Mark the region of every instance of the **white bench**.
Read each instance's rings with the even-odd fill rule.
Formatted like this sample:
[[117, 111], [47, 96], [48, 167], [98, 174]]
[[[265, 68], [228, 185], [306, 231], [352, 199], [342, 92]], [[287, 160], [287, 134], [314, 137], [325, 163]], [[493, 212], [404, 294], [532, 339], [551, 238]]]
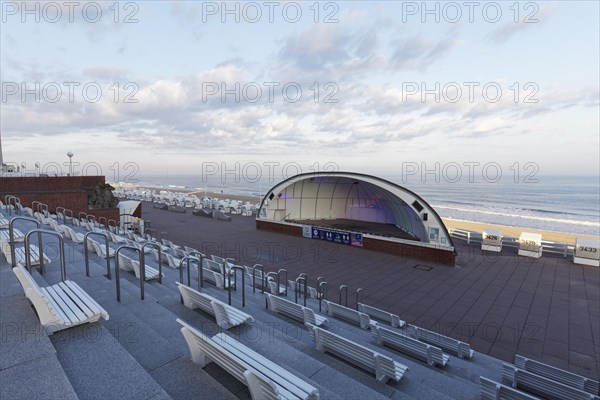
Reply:
[[281, 295], [286, 293], [286, 287], [283, 285], [279, 285], [279, 291], [277, 294], [278, 289], [277, 288], [277, 283], [272, 277], [268, 277], [268, 288], [269, 292], [274, 294]]
[[9, 220], [2, 217], [0, 217], [0, 229], [8, 229], [9, 225]]
[[[119, 268], [125, 271], [133, 271], [137, 279], [139, 279], [141, 274], [139, 261], [133, 259], [122, 254], [119, 254]], [[145, 281], [155, 280], [159, 278], [159, 271], [145, 264]]]
[[368, 315], [350, 308], [342, 306], [332, 302], [325, 300], [322, 301], [327, 305], [327, 312], [329, 316], [335, 317], [360, 326], [363, 329], [368, 329], [370, 326], [370, 319]]
[[74, 282], [67, 280], [54, 285], [42, 288], [37, 284], [29, 273], [23, 266], [20, 265], [12, 269], [23, 288], [26, 296], [33, 305], [40, 320], [41, 325], [45, 327], [48, 334], [82, 324], [97, 321], [102, 317], [106, 320], [110, 319], [108, 313], [93, 299]]
[[510, 387], [483, 377], [480, 377], [480, 394], [482, 400], [538, 400], [538, 398]]
[[393, 327], [402, 327], [406, 324], [405, 321], [401, 320], [398, 315], [364, 304], [365, 303], [358, 303], [358, 310], [370, 316], [371, 317], [390, 324]]
[[[221, 289], [229, 289], [229, 281], [223, 277], [224, 276], [220, 273], [203, 267], [203, 276], [204, 280], [209, 282]], [[233, 280], [231, 283], [232, 288], [235, 288], [235, 283]]]
[[121, 244], [126, 243], [126, 238], [118, 235], [110, 231], [108, 231], [108, 233], [112, 242], [117, 244]]
[[190, 287], [177, 282], [177, 284], [185, 306], [191, 309], [199, 308], [209, 314], [215, 316], [217, 325], [224, 329], [228, 329], [235, 326], [254, 321], [252, 316], [208, 295], [201, 293]]
[[598, 396], [575, 388], [531, 372], [520, 369], [513, 365], [509, 364], [503, 364], [502, 373], [503, 380], [511, 383], [514, 388], [522, 389], [549, 399], [566, 400], [599, 400]]
[[[298, 285], [298, 293], [303, 295], [304, 291], [304, 285], [301, 283], [298, 284], [294, 281], [290, 280], [288, 280], [288, 289], [293, 293], [295, 290], [297, 285]], [[307, 293], [308, 297], [315, 299], [318, 299], [318, 293], [317, 289], [313, 287], [307, 286]]]
[[317, 389], [283, 368], [230, 337], [222, 333], [210, 338], [181, 320], [177, 320], [182, 326], [181, 331], [189, 347], [192, 360], [203, 368], [207, 363], [214, 362], [249, 388], [252, 399], [256, 400], [271, 399], [319, 399], [319, 394]]
[[115, 253], [114, 249], [109, 247], [109, 252], [107, 256], [106, 249], [106, 245], [104, 244], [99, 244], [99, 243], [92, 240], [88, 240], [88, 243], [91, 243], [95, 252], [102, 258], [110, 258], [114, 257]]
[[[15, 246], [14, 250], [15, 264], [19, 264], [26, 265], [26, 254], [24, 246]], [[13, 261], [13, 255], [10, 244], [8, 242], [0, 241], [0, 249], [2, 253], [6, 259], [8, 263], [12, 265]], [[39, 249], [37, 245], [30, 245], [31, 258], [30, 256], [31, 265], [40, 265]], [[44, 254], [44, 263], [47, 264], [51, 263], [51, 260]]]
[[283, 298], [271, 294], [267, 294], [268, 303], [271, 310], [302, 322], [306, 325], [326, 326], [328, 321], [327, 318], [317, 314], [311, 309], [295, 303]]
[[[21, 230], [15, 228], [13, 231], [14, 241], [17, 242], [23, 242], [25, 236]], [[10, 242], [10, 235], [9, 230], [0, 230], [0, 241], [6, 242]]]
[[515, 365], [519, 368], [567, 385], [568, 385], [592, 394], [596, 394], [599, 392], [600, 388], [599, 382], [586, 377], [563, 370], [519, 355], [515, 355]]
[[387, 346], [426, 362], [431, 366], [438, 365], [445, 366], [449, 360], [449, 356], [443, 353], [441, 349], [403, 334], [398, 331], [394, 331], [372, 324], [371, 329], [373, 335], [377, 340], [379, 344]]
[[181, 259], [177, 258], [170, 254], [166, 253], [163, 254], [166, 256], [168, 265], [169, 267], [175, 269], [179, 269], [180, 267], [180, 265]]
[[460, 358], [472, 358], [474, 353], [469, 344], [440, 334], [435, 332], [424, 329], [413, 325], [409, 325], [409, 334], [416, 339], [435, 345], [447, 351], [451, 351]]
[[65, 235], [70, 238], [74, 242], [79, 244], [83, 243], [84, 239], [84, 234], [77, 232], [71, 228], [67, 226], [64, 226]]
[[328, 351], [347, 360], [358, 366], [374, 372], [377, 380], [386, 383], [390, 378], [398, 382], [409, 368], [404, 365], [399, 363], [388, 357], [368, 348], [321, 328], [315, 326], [312, 328], [314, 339], [316, 343], [316, 349], [322, 352]]

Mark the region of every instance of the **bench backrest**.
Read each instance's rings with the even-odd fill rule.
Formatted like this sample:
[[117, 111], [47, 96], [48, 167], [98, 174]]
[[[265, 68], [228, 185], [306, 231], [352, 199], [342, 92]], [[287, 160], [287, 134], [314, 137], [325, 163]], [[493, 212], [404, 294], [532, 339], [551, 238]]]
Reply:
[[23, 287], [26, 297], [32, 302], [40, 319], [40, 323], [45, 326], [50, 323], [63, 321], [62, 320], [47, 297], [43, 293], [38, 285], [29, 273], [26, 268], [18, 264], [13, 270], [13, 272]]

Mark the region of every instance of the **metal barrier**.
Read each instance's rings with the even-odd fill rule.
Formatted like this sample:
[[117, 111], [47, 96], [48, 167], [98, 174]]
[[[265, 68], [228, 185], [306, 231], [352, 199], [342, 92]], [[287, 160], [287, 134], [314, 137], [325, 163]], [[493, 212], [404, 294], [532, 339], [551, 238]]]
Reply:
[[47, 230], [39, 229], [35, 229], [28, 232], [25, 237], [25, 251], [26, 267], [29, 272], [31, 272], [31, 263], [30, 240], [31, 234], [38, 233], [38, 240], [39, 254], [40, 264], [42, 267], [42, 274], [43, 272], [43, 245], [41, 241], [42, 234], [45, 234], [57, 237], [59, 240], [60, 262], [61, 268], [61, 279], [64, 283], [67, 277], [65, 260], [64, 241], [62, 235], [56, 232]]
[[188, 256], [198, 256], [200, 257], [195, 257], [199, 260], [198, 279], [198, 289], [199, 291], [202, 286], [203, 288], [203, 263], [204, 259], [206, 256], [204, 254], [197, 251], [193, 251], [189, 252]]
[[322, 301], [323, 299], [327, 300], [327, 290], [328, 290], [326, 281], [323, 280], [319, 282], [317, 289], [319, 305], [319, 312], [323, 311], [322, 310]]
[[363, 298], [364, 300], [364, 289], [362, 288], [358, 288], [356, 292], [356, 309], [358, 312], [359, 308], [358, 304], [360, 303], [364, 303]]
[[162, 252], [160, 247], [161, 246], [156, 243], [150, 242], [149, 241], [144, 243], [141, 247], [141, 251], [144, 255], [143, 257], [145, 262], [145, 250], [146, 246], [150, 246], [153, 247], [158, 250], [158, 267], [159, 275], [158, 280], [161, 285], [162, 283]]
[[[184, 277], [183, 266], [185, 261], [187, 263], [186, 267], [187, 271], [187, 286], [190, 286], [191, 279], [190, 268], [190, 261], [195, 261], [199, 264], [199, 268], [202, 269], [201, 261], [197, 258], [192, 256], [184, 256], [180, 261], [179, 267], [180, 271], [180, 281], [183, 285], [184, 281]], [[181, 298], [181, 301], [183, 305], [183, 298]]]
[[235, 280], [236, 284], [236, 290], [237, 288], [237, 272], [235, 272], [235, 271], [239, 270], [241, 271], [242, 279], [242, 307], [245, 307], [245, 277], [244, 270], [241, 266], [233, 265], [230, 269], [229, 273], [227, 274], [228, 284], [228, 304], [231, 305], [231, 272], [234, 271], [234, 274], [236, 276]]
[[[264, 267], [260, 264], [255, 264], [252, 269], [252, 275], [253, 293], [257, 292], [255, 291], [256, 277], [255, 270], [258, 269], [261, 271], [261, 277], [264, 277]], [[264, 294], [264, 285], [261, 285], [261, 293]]]
[[[40, 230], [40, 222], [36, 219], [28, 217], [17, 216], [12, 218], [9, 222], [9, 244], [11, 253], [12, 263], [11, 262], [13, 269], [16, 265], [15, 247], [14, 226], [14, 222], [18, 220], [32, 222], [36, 224], [36, 229]], [[43, 258], [40, 259], [41, 270], [43, 271]], [[41, 235], [38, 235], [38, 242], [42, 243], [41, 242]]]
[[348, 287], [345, 285], [341, 285], [339, 288], [339, 304], [342, 305], [342, 292], [345, 292], [345, 305], [347, 308], [348, 300]]
[[299, 280], [304, 282], [304, 287], [303, 285], [304, 291], [304, 306], [306, 306], [307, 298], [307, 278], [305, 273], [303, 273], [295, 279], [295, 286], [294, 290], [295, 294], [295, 302], [297, 305], [298, 296]]
[[139, 248], [127, 245], [119, 246], [115, 252], [115, 273], [117, 285], [117, 301], [120, 302], [120, 276], [119, 255], [122, 250], [131, 250], [138, 253], [138, 258], [140, 267], [140, 292], [141, 300], [144, 300], [144, 294], [145, 272], [145, 262], [144, 253]]
[[85, 260], [86, 276], [89, 277], [89, 260], [88, 237], [91, 235], [97, 235], [103, 237], [105, 240], [105, 250], [107, 255], [106, 260], [107, 273], [107, 277], [110, 281], [111, 277], [110, 262], [109, 251], [110, 253], [109, 240], [108, 235], [104, 233], [93, 231], [91, 231], [84, 234], [84, 238], [83, 242], [84, 246], [84, 256]]
[[288, 293], [287, 277], [288, 278], [287, 270], [282, 268], [277, 271], [279, 277], [282, 272], [285, 273], [285, 278], [283, 279], [284, 285], [284, 296], [287, 297]]

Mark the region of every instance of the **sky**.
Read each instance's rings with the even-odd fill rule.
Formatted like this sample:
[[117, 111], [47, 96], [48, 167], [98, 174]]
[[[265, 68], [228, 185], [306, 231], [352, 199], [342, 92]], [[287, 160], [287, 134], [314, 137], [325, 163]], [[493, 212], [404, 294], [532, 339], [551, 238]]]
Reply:
[[600, 166], [599, 2], [593, 1], [533, 2], [370, 2], [348, 1], [320, 2], [238, 2], [162, 1], [134, 2], [40, 2], [2, 1], [0, 31], [1, 130], [4, 161], [25, 164], [25, 170], [68, 168], [67, 151], [73, 151], [76, 172], [96, 167], [104, 175], [133, 176], [202, 174], [214, 168], [242, 173], [245, 167], [260, 168], [262, 174], [281, 171], [286, 165], [300, 166], [302, 172], [326, 168], [385, 175], [398, 173], [410, 166], [442, 170], [445, 166], [498, 165], [505, 175], [535, 167], [540, 175], [598, 175]]

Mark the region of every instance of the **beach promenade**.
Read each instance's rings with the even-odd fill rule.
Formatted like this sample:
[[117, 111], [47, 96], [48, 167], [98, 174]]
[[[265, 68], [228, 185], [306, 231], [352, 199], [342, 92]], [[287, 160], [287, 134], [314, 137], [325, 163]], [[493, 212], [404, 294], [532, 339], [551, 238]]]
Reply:
[[500, 254], [483, 253], [475, 243], [470, 246], [456, 238], [455, 244], [459, 254], [456, 267], [452, 267], [355, 248], [257, 230], [254, 218], [233, 215], [231, 222], [221, 221], [155, 209], [151, 203], [143, 203], [143, 219], [151, 221], [151, 227], [179, 245], [194, 247], [204, 252], [232, 258], [240, 265], [263, 264], [266, 271], [288, 270], [288, 279], [294, 280], [300, 273], [308, 273], [309, 286], [316, 286], [317, 277], [323, 276], [328, 283], [328, 298], [337, 302], [339, 285], [348, 285], [348, 305], [354, 307], [357, 288], [364, 288], [364, 303], [394, 312], [408, 322], [469, 342], [474, 349], [512, 363], [515, 354], [521, 354], [598, 380], [600, 368], [600, 272], [598, 268], [573, 264], [571, 260], [555, 255], [545, 254], [540, 260], [516, 256], [516, 249], [506, 249]]

